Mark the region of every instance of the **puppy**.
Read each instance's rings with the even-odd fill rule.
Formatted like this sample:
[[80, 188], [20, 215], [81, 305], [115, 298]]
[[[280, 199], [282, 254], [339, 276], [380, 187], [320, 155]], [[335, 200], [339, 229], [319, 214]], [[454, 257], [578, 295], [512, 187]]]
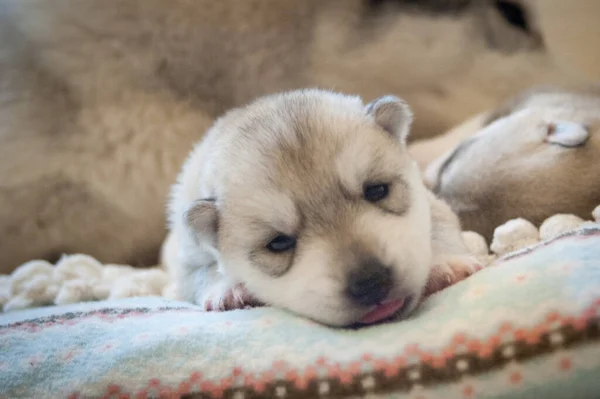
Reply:
[[167, 267], [174, 273], [182, 298], [198, 304], [208, 310], [225, 310], [263, 303], [279, 307], [328, 325], [345, 326], [357, 323], [373, 323], [395, 316], [405, 316], [415, 309], [422, 295], [439, 289], [472, 273], [478, 266], [461, 241], [459, 221], [448, 207], [427, 191], [421, 179], [417, 165], [408, 155], [406, 141], [412, 119], [409, 107], [395, 96], [381, 97], [365, 107], [361, 98], [317, 90], [300, 90], [264, 97], [243, 108], [230, 111], [218, 120], [189, 156], [173, 189], [169, 210], [171, 232], [165, 246]]
[[587, 218], [600, 200], [600, 87], [589, 86], [573, 88], [546, 87], [527, 92], [513, 99], [496, 111], [478, 116], [444, 137], [413, 145], [411, 152], [422, 160], [426, 154], [438, 154], [445, 144], [453, 144], [425, 168], [425, 184], [450, 205], [457, 214], [466, 229], [476, 231], [490, 239], [496, 226], [514, 218], [523, 217], [536, 224], [557, 213], [568, 213]]

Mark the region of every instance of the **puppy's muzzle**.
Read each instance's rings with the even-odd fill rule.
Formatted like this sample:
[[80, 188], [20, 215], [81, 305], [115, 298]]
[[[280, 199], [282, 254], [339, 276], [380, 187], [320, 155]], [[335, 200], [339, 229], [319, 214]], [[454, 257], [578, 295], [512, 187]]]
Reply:
[[377, 260], [370, 259], [361, 263], [358, 269], [350, 273], [348, 277], [347, 290], [348, 296], [355, 302], [364, 306], [373, 306], [379, 304], [387, 298], [392, 288], [392, 273], [391, 269], [387, 267]]

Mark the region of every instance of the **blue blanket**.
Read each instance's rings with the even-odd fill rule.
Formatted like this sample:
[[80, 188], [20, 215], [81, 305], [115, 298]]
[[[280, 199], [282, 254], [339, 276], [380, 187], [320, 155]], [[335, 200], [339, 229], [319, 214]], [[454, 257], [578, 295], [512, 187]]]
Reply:
[[410, 319], [353, 330], [329, 328], [269, 307], [219, 313], [204, 313], [192, 305], [155, 298], [139, 298], [28, 310], [0, 315], [0, 398], [112, 397], [117, 398], [176, 397], [190, 393], [205, 398], [296, 397], [354, 397], [368, 393], [373, 397], [426, 398], [599, 398], [600, 384], [600, 228], [588, 228], [506, 257], [462, 282], [429, 298]]

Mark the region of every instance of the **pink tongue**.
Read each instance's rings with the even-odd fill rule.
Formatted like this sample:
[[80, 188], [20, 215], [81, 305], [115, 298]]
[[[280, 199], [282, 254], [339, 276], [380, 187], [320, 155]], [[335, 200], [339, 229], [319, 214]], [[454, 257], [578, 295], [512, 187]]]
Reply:
[[382, 303], [362, 317], [359, 322], [363, 324], [371, 324], [388, 318], [397, 312], [404, 304], [404, 298], [399, 300], [395, 300]]

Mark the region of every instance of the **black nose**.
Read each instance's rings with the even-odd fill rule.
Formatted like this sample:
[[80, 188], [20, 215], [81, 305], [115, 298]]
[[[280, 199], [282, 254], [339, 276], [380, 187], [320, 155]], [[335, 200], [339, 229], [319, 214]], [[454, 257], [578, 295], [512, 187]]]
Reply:
[[376, 260], [370, 260], [361, 263], [359, 268], [348, 276], [348, 284], [347, 291], [350, 298], [361, 305], [368, 306], [376, 305], [384, 300], [388, 295], [392, 286], [391, 270]]

